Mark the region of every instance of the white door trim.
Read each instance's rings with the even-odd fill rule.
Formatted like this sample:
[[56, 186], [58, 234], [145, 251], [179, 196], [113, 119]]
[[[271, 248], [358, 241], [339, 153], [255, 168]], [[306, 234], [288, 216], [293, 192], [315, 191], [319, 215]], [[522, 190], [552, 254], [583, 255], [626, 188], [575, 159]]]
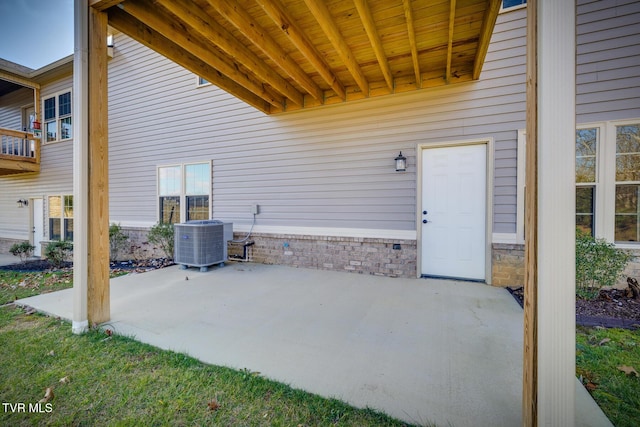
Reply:
[[423, 175], [422, 152], [427, 149], [471, 145], [486, 145], [486, 193], [487, 197], [486, 206], [485, 247], [485, 283], [492, 284], [492, 250], [491, 250], [493, 230], [493, 192], [494, 170], [494, 142], [493, 138], [478, 138], [480, 139], [449, 141], [418, 144], [416, 151], [417, 172], [416, 217], [417, 245], [417, 276], [419, 279], [422, 275], [422, 229], [421, 225], [422, 217], [422, 185]]
[[[44, 212], [43, 210], [44, 202], [43, 198], [31, 198], [29, 202], [30, 208], [29, 235], [30, 235], [29, 242], [35, 246], [34, 256], [42, 256], [41, 251], [41, 246], [40, 242], [44, 239]], [[40, 224], [36, 224], [36, 220], [39, 220]]]

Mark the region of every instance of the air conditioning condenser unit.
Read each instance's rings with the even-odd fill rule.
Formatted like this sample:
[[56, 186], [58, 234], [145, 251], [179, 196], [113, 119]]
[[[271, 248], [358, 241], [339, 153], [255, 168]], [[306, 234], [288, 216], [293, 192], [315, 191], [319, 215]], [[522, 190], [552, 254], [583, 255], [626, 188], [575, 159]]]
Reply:
[[219, 264], [223, 265], [227, 258], [227, 242], [233, 239], [233, 224], [224, 222], [217, 220], [199, 220], [197, 221], [189, 221], [185, 223], [174, 224], [174, 261], [184, 269], [191, 267], [199, 267], [201, 272], [207, 271], [209, 266]]

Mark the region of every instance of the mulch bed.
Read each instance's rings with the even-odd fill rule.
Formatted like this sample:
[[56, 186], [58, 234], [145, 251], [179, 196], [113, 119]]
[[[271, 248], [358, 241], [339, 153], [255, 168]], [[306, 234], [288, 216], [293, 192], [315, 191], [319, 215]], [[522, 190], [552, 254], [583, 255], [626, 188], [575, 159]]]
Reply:
[[[640, 300], [626, 297], [626, 291], [617, 289], [601, 290], [597, 298], [593, 300], [576, 299], [576, 324], [591, 327], [598, 326], [610, 328], [616, 328], [635, 329], [640, 328]], [[523, 306], [523, 287], [518, 288], [506, 288], [521, 306]]]

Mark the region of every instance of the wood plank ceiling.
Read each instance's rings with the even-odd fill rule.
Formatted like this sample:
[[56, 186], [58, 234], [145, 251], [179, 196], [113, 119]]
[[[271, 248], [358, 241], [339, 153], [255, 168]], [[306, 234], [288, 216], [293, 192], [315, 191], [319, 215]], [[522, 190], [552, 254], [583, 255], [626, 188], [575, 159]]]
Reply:
[[92, 7], [107, 12], [109, 25], [156, 51], [267, 114], [338, 103], [370, 97], [422, 89], [478, 79], [501, 4], [499, 0], [183, 0], [90, 0]]

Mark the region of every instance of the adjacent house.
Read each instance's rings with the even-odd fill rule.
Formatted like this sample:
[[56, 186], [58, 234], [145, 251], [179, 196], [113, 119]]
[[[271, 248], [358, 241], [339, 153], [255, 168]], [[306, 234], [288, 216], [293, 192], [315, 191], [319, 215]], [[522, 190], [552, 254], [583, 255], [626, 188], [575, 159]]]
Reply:
[[[146, 231], [156, 223], [215, 218], [233, 223], [235, 238], [250, 238], [249, 258], [259, 262], [400, 277], [440, 276], [469, 279], [502, 286], [523, 283], [524, 195], [526, 5], [505, 3], [497, 19], [479, 79], [457, 83], [454, 69], [450, 82], [436, 87], [268, 115], [114, 29], [108, 65], [109, 175], [110, 222], [119, 224], [130, 236], [130, 257], [150, 257], [158, 254], [146, 241]], [[579, 228], [640, 254], [640, 1], [577, 1], [576, 223]], [[30, 240], [40, 250], [42, 242], [73, 238], [73, 57], [66, 58], [36, 71], [5, 61], [0, 61], [0, 249], [4, 252], [16, 241]], [[637, 276], [640, 266], [637, 261], [628, 268]], [[405, 158], [407, 167], [396, 167], [396, 160]], [[231, 244], [232, 254], [244, 248]]]

